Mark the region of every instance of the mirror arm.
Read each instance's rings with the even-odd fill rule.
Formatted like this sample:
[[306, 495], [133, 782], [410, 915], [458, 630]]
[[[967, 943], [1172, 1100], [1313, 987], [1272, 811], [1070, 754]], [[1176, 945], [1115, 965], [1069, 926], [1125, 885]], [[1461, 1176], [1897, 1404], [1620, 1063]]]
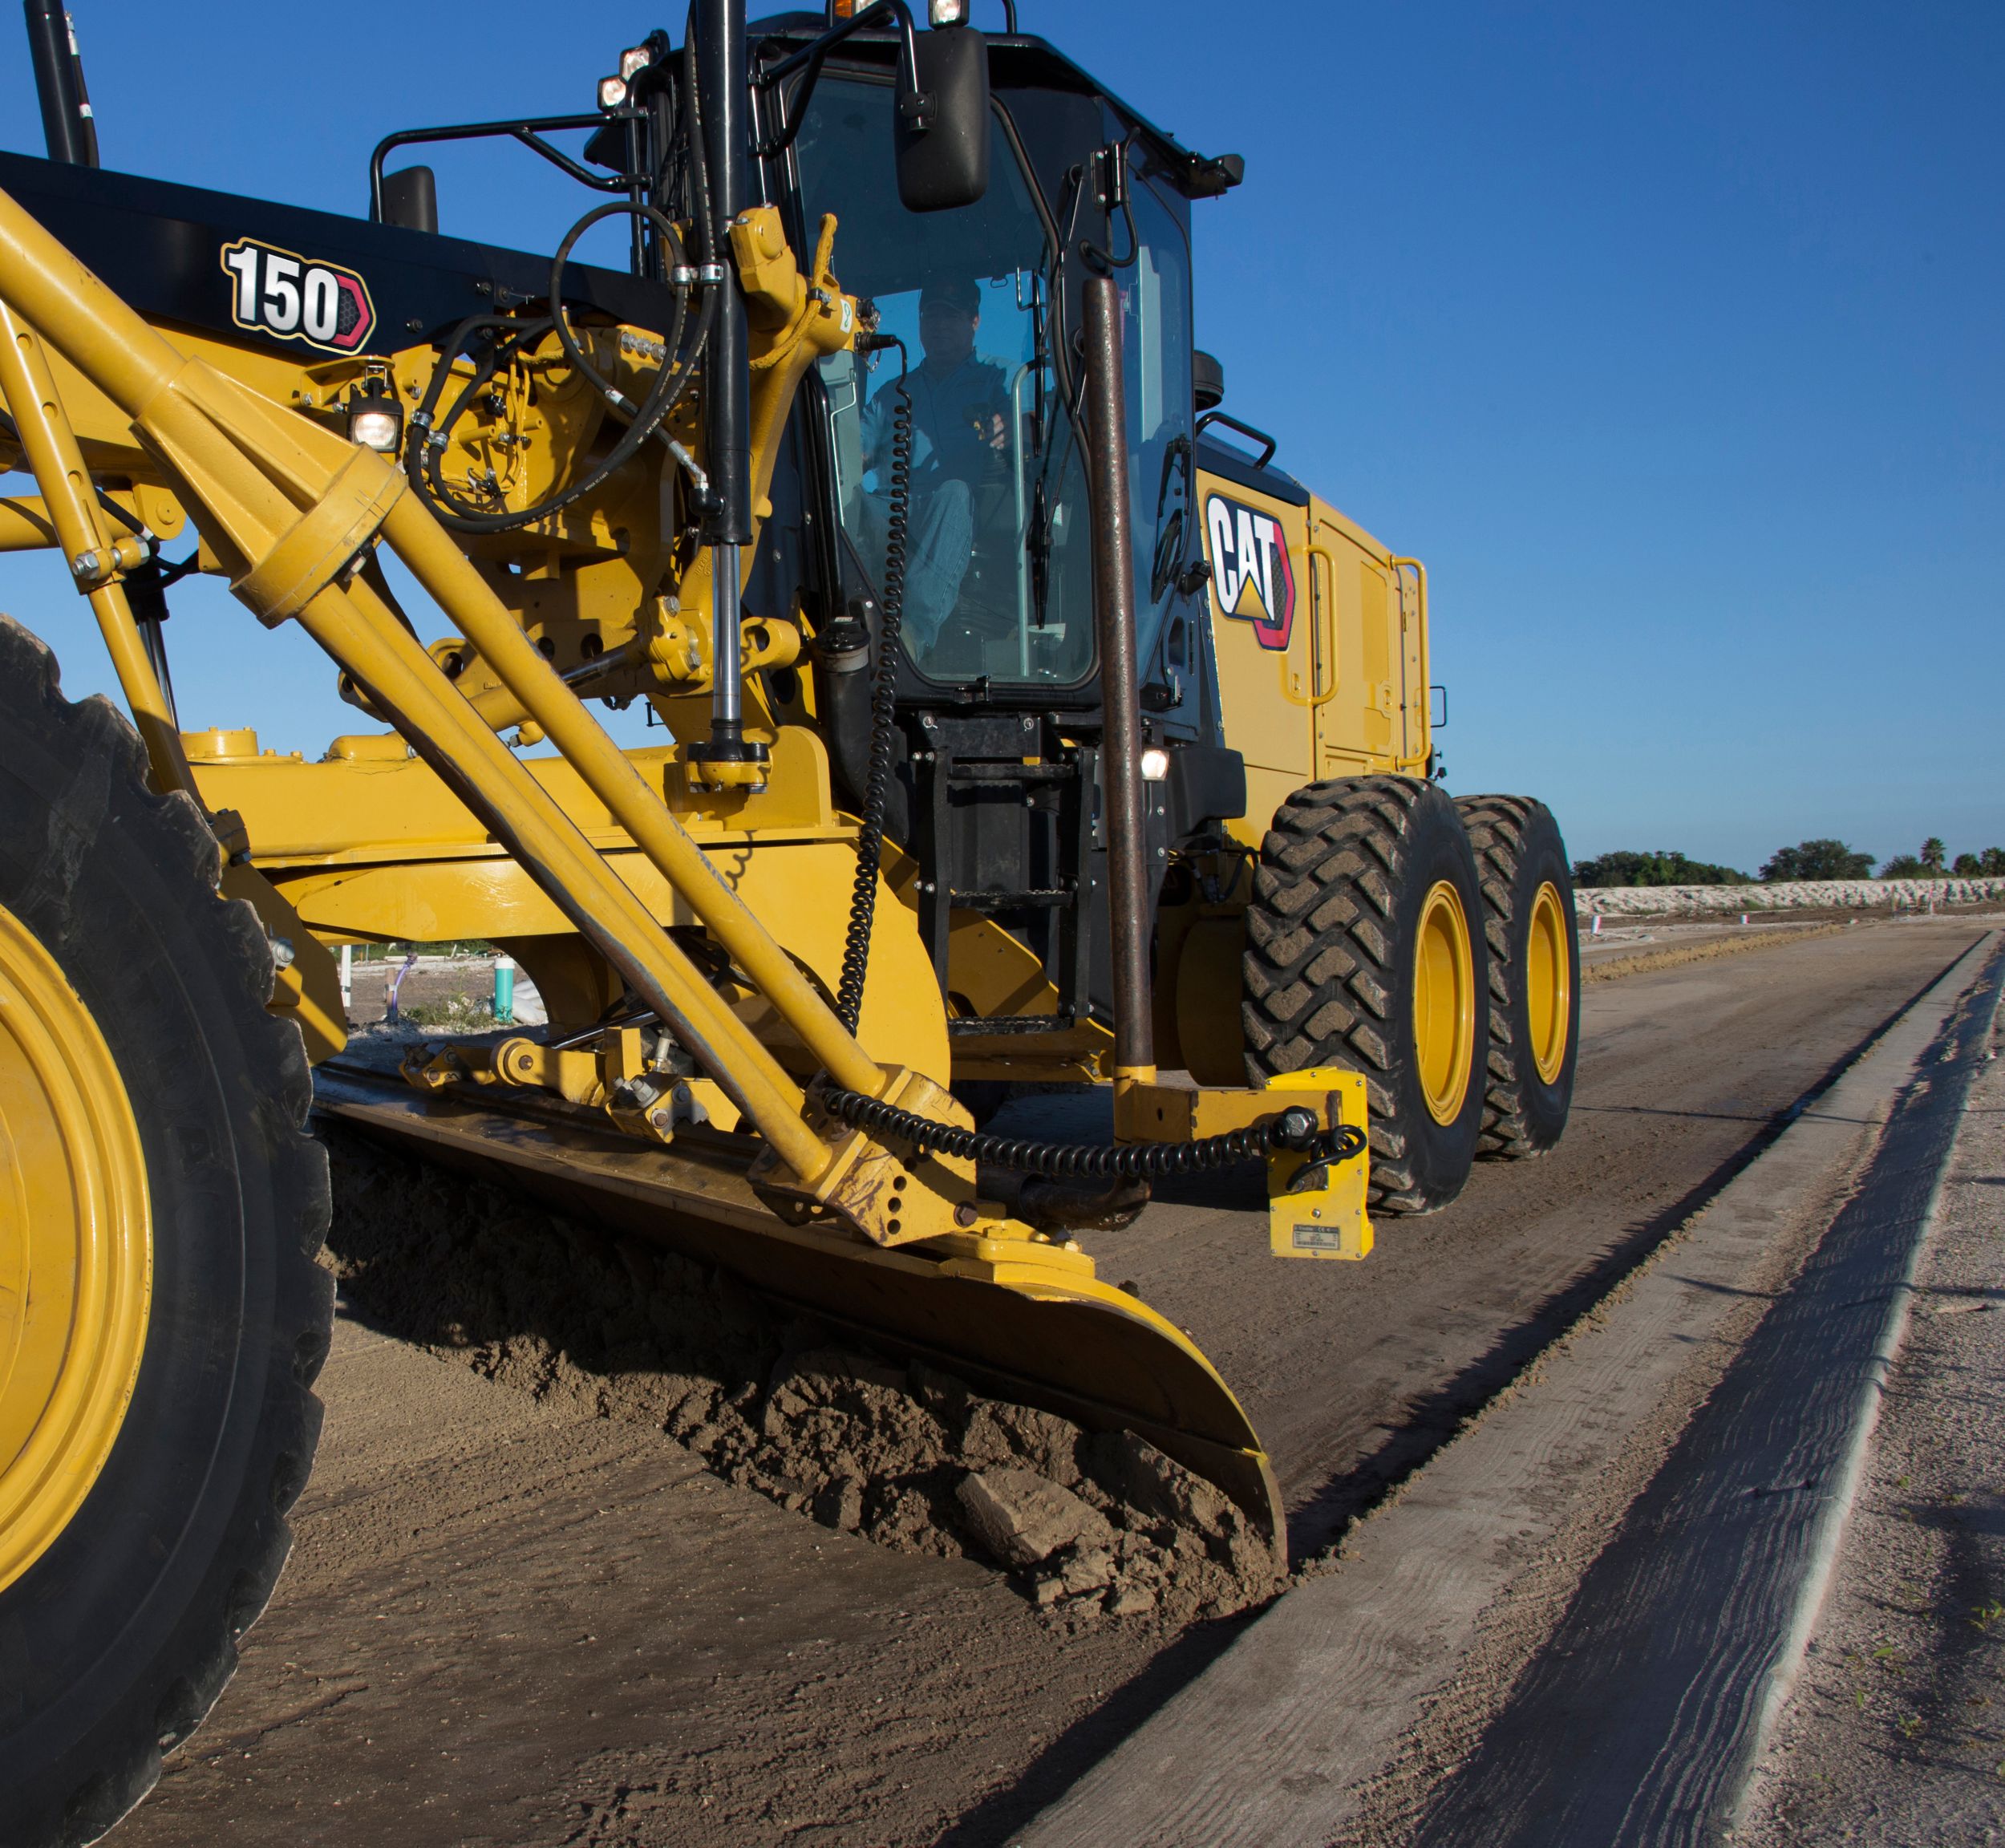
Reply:
[[775, 136], [753, 149], [755, 157], [766, 160], [786, 151], [797, 135], [828, 55], [835, 47], [860, 29], [888, 18], [894, 18], [901, 36], [898, 108], [915, 130], [930, 128], [934, 105], [932, 96], [916, 88], [917, 45], [913, 17], [904, 0], [875, 0], [773, 65], [754, 74], [755, 87], [764, 91], [774, 89], [796, 71], [805, 68], [806, 76], [788, 121]]

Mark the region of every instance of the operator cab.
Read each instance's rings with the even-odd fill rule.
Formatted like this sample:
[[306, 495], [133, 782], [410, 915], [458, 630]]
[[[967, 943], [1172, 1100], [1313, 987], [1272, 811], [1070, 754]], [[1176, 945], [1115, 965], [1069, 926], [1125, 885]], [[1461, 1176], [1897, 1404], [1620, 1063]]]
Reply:
[[[990, 39], [989, 187], [978, 203], [921, 213], [901, 204], [893, 153], [897, 35], [865, 30], [839, 44], [812, 85], [783, 87], [776, 112], [795, 128], [788, 147], [766, 164], [765, 183], [788, 209], [799, 246], [812, 247], [824, 213], [838, 219], [834, 261], [844, 286], [868, 300], [880, 344], [822, 360], [793, 435], [802, 487], [796, 505], [783, 507], [779, 484], [751, 598], [784, 608], [785, 588], [823, 573], [840, 609], [881, 603], [893, 530], [893, 443], [908, 423], [909, 481], [904, 518], [903, 700], [1087, 709], [1096, 705], [1091, 547], [1075, 340], [1088, 264], [1111, 259], [1122, 298], [1140, 661], [1148, 707], [1191, 738], [1214, 736], [1213, 702], [1201, 695], [1201, 542], [1195, 520], [1189, 200], [1224, 191], [1237, 164], [1200, 160], [1124, 108], [1041, 40], [1014, 36]], [[755, 55], [780, 55], [824, 30], [818, 16], [796, 13], [752, 26]], [[835, 527], [816, 561], [806, 480], [824, 480]]]

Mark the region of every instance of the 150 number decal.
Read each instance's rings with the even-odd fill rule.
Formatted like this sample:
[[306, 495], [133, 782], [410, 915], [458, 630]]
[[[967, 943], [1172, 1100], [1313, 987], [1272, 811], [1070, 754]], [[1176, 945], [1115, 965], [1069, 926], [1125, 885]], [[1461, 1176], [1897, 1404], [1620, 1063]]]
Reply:
[[334, 352], [351, 353], [361, 348], [375, 323], [375, 311], [365, 282], [354, 271], [244, 238], [224, 247], [220, 261], [232, 278], [231, 312], [237, 326], [283, 339], [297, 340]]

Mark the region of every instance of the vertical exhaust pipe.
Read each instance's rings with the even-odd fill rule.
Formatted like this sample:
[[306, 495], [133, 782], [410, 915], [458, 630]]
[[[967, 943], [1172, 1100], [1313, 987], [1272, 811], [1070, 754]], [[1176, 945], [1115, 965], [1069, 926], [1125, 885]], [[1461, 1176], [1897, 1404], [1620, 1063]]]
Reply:
[[1151, 922], [1146, 862], [1131, 502], [1119, 290], [1111, 274], [1089, 275], [1083, 287], [1096, 625], [1104, 723], [1101, 762], [1109, 865], [1109, 930], [1115, 1021], [1116, 1084], [1153, 1082], [1156, 1077], [1149, 972]]
[[71, 18], [59, 0], [24, 0], [26, 19], [48, 153], [51, 160], [93, 168], [99, 164], [97, 135]]

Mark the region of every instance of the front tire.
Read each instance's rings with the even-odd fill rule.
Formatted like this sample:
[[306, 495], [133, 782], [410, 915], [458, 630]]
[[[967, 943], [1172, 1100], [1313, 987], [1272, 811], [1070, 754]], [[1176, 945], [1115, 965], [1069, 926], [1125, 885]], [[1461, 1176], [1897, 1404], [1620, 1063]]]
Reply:
[[[217, 845], [192, 802], [149, 790], [139, 740], [105, 701], [63, 701], [49, 652], [22, 628], [0, 616], [0, 1832], [10, 1848], [50, 1848], [95, 1840], [152, 1787], [162, 1756], [204, 1717], [235, 1668], [237, 1641], [267, 1601], [290, 1546], [285, 1514], [306, 1477], [320, 1420], [310, 1387], [327, 1347], [333, 1291], [315, 1259], [330, 1211], [325, 1153], [303, 1133], [311, 1085], [299, 1029], [265, 1012], [273, 974], [269, 945], [250, 907], [219, 897]], [[59, 1324], [38, 1309], [63, 1298], [79, 1311]]]
[[1480, 868], [1485, 930], [1489, 950], [1490, 1047], [1485, 1121], [1478, 1151], [1481, 1156], [1520, 1160], [1542, 1154], [1559, 1143], [1569, 1117], [1577, 1063], [1580, 1001], [1579, 948], [1570, 869], [1560, 829], [1546, 805], [1528, 798], [1475, 795], [1456, 801]]
[[1482, 1123], [1489, 1043], [1488, 976], [1476, 865], [1454, 805], [1439, 788], [1413, 779], [1383, 776], [1319, 781], [1297, 791], [1278, 811], [1265, 840], [1246, 922], [1243, 1015], [1250, 1081], [1319, 1065], [1360, 1071], [1367, 1079], [1370, 1112], [1370, 1204], [1379, 1212], [1412, 1214], [1432, 1211], [1453, 1201], [1467, 1180]]

